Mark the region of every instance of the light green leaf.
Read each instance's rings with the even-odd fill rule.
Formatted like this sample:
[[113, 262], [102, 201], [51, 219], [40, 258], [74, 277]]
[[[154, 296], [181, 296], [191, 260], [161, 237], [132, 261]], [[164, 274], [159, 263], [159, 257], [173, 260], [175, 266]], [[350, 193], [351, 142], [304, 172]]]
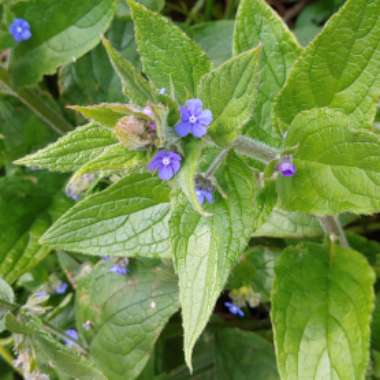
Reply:
[[310, 243], [290, 248], [284, 251], [276, 267], [276, 274], [272, 296], [272, 318], [274, 329], [278, 365], [282, 380], [295, 380], [314, 379], [318, 380], [333, 379], [345, 380], [364, 379], [368, 364], [370, 331], [369, 327], [374, 298], [373, 290], [374, 274], [364, 257], [352, 250], [334, 246], [329, 249], [320, 245]]
[[145, 152], [135, 151], [128, 151], [125, 147], [120, 144], [114, 144], [104, 150], [104, 152], [94, 159], [90, 161], [80, 168], [75, 174], [79, 176], [88, 173], [101, 173], [107, 175], [117, 172], [123, 172], [123, 174], [127, 173], [140, 166], [145, 165], [146, 161], [146, 156]]
[[174, 87], [177, 98], [181, 102], [196, 96], [197, 87], [201, 77], [209, 71], [211, 67], [211, 63], [207, 56], [189, 37], [170, 21], [163, 17], [149, 10], [132, 0], [128, 2], [132, 12], [132, 16], [135, 26], [136, 43], [140, 54], [145, 74], [152, 80], [158, 89], [165, 88], [168, 90]]
[[[165, 4], [165, 0], [137, 0], [137, 1], [153, 11], [159, 12], [164, 8]], [[129, 17], [130, 15], [130, 10], [128, 5], [127, 4], [127, 0], [118, 0], [117, 13], [118, 17]]]
[[289, 238], [311, 238], [321, 236], [322, 232], [320, 225], [317, 219], [313, 216], [297, 212], [289, 212], [276, 208], [275, 208], [266, 222], [257, 229], [256, 229], [253, 236], [260, 237]]
[[167, 256], [169, 248], [168, 219], [170, 209], [169, 200], [169, 189], [166, 184], [149, 174], [134, 174], [122, 179], [102, 192], [93, 195], [78, 203], [60, 218], [46, 233], [42, 238], [42, 242], [50, 246], [91, 255], [108, 256], [144, 256], [148, 257]]
[[27, 177], [3, 177], [0, 181], [0, 227], [2, 238], [0, 242], [0, 276], [11, 283], [17, 280], [20, 276], [34, 267], [50, 252], [50, 248], [41, 246], [38, 241], [44, 232], [48, 229], [52, 222], [66, 210], [71, 203], [63, 197], [61, 187], [63, 183], [63, 178], [52, 175], [42, 174], [38, 174]]
[[170, 225], [170, 229], [172, 248], [179, 277], [180, 298], [185, 336], [184, 341], [186, 364], [191, 367], [192, 350], [198, 338], [206, 325], [218, 297], [224, 286], [232, 267], [237, 261], [244, 249], [252, 232], [253, 222], [253, 202], [255, 189], [250, 169], [238, 158], [232, 153], [228, 158], [218, 177], [218, 181], [228, 196], [227, 200], [216, 196], [216, 201], [208, 208], [213, 215], [208, 218], [201, 217], [191, 206], [184, 197], [179, 197], [175, 200]]
[[195, 190], [195, 180], [198, 173], [199, 164], [201, 159], [202, 153], [204, 146], [203, 142], [194, 140], [186, 145], [184, 155], [186, 158], [183, 165], [182, 164], [181, 170], [176, 177], [181, 189], [188, 199], [194, 209], [202, 215], [209, 216], [210, 214], [205, 211], [202, 206], [199, 202]]
[[[80, 280], [77, 291], [76, 308], [76, 318], [78, 325], [89, 347], [89, 353], [97, 365], [109, 379], [115, 380], [136, 379], [146, 364], [153, 350], [156, 341], [171, 315], [178, 311], [178, 291], [176, 278], [171, 270], [162, 266], [147, 268], [142, 267], [132, 268], [127, 277], [119, 276], [109, 272], [109, 264], [100, 264], [90, 274]], [[84, 330], [82, 326], [87, 321], [91, 321], [92, 327], [90, 331]]]
[[289, 148], [300, 145], [293, 156], [297, 171], [296, 175], [292, 177], [282, 177], [278, 179], [278, 190], [281, 207], [291, 211], [298, 211], [322, 215], [331, 215], [344, 212], [350, 212], [358, 214], [370, 214], [380, 210], [380, 137], [374, 133], [364, 130], [350, 128], [351, 120], [339, 112], [324, 109], [305, 111], [296, 117], [289, 131], [284, 145]]
[[223, 380], [279, 380], [279, 376], [277, 370], [273, 345], [260, 336], [252, 332], [235, 329], [219, 329], [216, 334], [215, 344], [216, 350], [216, 379]]
[[232, 50], [232, 37], [234, 26], [234, 20], [216, 20], [218, 21], [207, 22], [194, 25], [189, 31], [190, 36], [202, 47], [215, 65], [218, 66], [230, 58]]
[[281, 131], [287, 130], [295, 117], [301, 112], [310, 109], [328, 107], [342, 112], [350, 117], [352, 127], [371, 127], [375, 116], [377, 103], [380, 96], [380, 47], [378, 40], [380, 32], [380, 4], [378, 0], [348, 0], [338, 13], [330, 19], [319, 36], [305, 49], [303, 54], [294, 66], [288, 81], [280, 95], [275, 106], [275, 113]]
[[280, 137], [272, 122], [273, 101], [283, 86], [295, 61], [301, 53], [301, 48], [292, 33], [265, 0], [241, 0], [236, 18], [234, 36], [234, 53], [238, 54], [261, 44], [262, 50], [260, 57], [260, 69], [261, 73], [258, 83], [258, 90], [254, 107], [254, 112], [250, 121], [244, 130], [245, 134], [258, 139], [266, 143], [276, 145], [280, 145]]
[[122, 83], [124, 94], [133, 102], [143, 107], [148, 101], [152, 101], [154, 99], [153, 95], [153, 90], [149, 83], [131, 63], [116, 50], [112, 46], [109, 40], [103, 39], [103, 44], [106, 50], [110, 60]]
[[14, 163], [21, 165], [61, 172], [70, 172], [78, 169], [91, 160], [97, 157], [112, 145], [117, 143], [117, 140], [110, 129], [91, 123], [77, 128], [60, 139], [56, 142], [35, 153], [18, 160]]
[[12, 288], [1, 276], [0, 278], [0, 330], [2, 333], [3, 327], [3, 318], [6, 313], [8, 309], [4, 304], [4, 303], [8, 304], [9, 303], [13, 304], [15, 300], [15, 296]]
[[96, 46], [101, 36], [106, 30], [112, 20], [114, 8], [112, 0], [82, 0], [74, 3], [70, 0], [32, 0], [28, 2], [22, 2], [14, 6], [12, 10], [17, 17], [25, 19], [30, 23], [32, 34], [31, 39], [17, 46], [12, 57], [11, 71], [14, 82], [20, 86], [30, 85], [39, 81], [44, 74], [53, 74], [58, 67], [78, 58]]
[[29, 337], [29, 341], [34, 349], [38, 359], [50, 366], [57, 369], [65, 375], [73, 378], [87, 380], [108, 380], [94, 364], [74, 349], [65, 346], [59, 342], [49, 333], [47, 328], [43, 325], [42, 321], [32, 316], [22, 316], [19, 321], [11, 314], [7, 314], [6, 319], [6, 326], [10, 331], [23, 334]]
[[216, 142], [221, 145], [227, 145], [235, 139], [242, 128], [252, 115], [255, 99], [258, 80], [258, 66], [260, 49], [253, 49], [232, 58], [219, 67], [203, 77], [199, 87], [199, 97], [205, 102], [205, 107], [210, 109], [213, 114], [213, 122], [209, 129], [209, 133]]

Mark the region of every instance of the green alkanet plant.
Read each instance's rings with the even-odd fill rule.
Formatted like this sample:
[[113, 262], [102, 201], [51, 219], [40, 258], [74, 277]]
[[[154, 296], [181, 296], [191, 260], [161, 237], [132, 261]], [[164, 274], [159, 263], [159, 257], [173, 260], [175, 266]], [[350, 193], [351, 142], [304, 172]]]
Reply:
[[[190, 371], [200, 370], [198, 350], [207, 354], [217, 379], [254, 378], [292, 380], [377, 378], [380, 344], [378, 309], [370, 329], [374, 306], [378, 245], [374, 248], [355, 235], [347, 236], [343, 226], [361, 215], [380, 213], [380, 135], [374, 124], [380, 97], [380, 0], [349, 0], [327, 23], [319, 35], [306, 47], [301, 47], [290, 30], [264, 0], [241, 0], [234, 25], [231, 57], [219, 65], [176, 24], [137, 1], [128, 0], [127, 14], [132, 21], [140, 66], [118, 48], [111, 32], [105, 36], [115, 12], [114, 0], [82, 0], [70, 9], [74, 17], [57, 15], [68, 12], [70, 1], [34, 0], [16, 3], [7, 10], [16, 18], [8, 29], [18, 43], [11, 55], [9, 67], [0, 69], [0, 84], [63, 135], [53, 143], [13, 161], [15, 165], [32, 169], [38, 184], [20, 178], [16, 181], [1, 178], [0, 229], [6, 238], [0, 244], [0, 301], [8, 313], [0, 312], [5, 328], [16, 335], [20, 371], [54, 372], [53, 378], [117, 380], [183, 378], [155, 367], [158, 352], [164, 354], [165, 341], [180, 309], [185, 361]], [[103, 55], [111, 77], [115, 79], [115, 97], [111, 97], [110, 83], [104, 99], [68, 106], [72, 120], [81, 120], [80, 126], [73, 128], [45, 95], [33, 98], [32, 85], [91, 50], [101, 40], [96, 54]], [[58, 262], [75, 292], [71, 323], [58, 327], [58, 316], [71, 303], [73, 294], [65, 280], [56, 278], [56, 293], [65, 297], [52, 312], [46, 292], [43, 297], [30, 296], [22, 306], [8, 283], [19, 281], [53, 250], [57, 252]], [[60, 71], [60, 88], [69, 99], [78, 99], [79, 65], [92, 66], [88, 55]], [[31, 230], [21, 238], [10, 232], [7, 220], [17, 220], [6, 204], [13, 198], [29, 204], [20, 214], [23, 221], [38, 213], [40, 218], [28, 222]], [[228, 319], [245, 329], [225, 329], [218, 315], [229, 312]], [[257, 307], [263, 322], [243, 326]], [[46, 9], [51, 17], [45, 14], [46, 25], [40, 25], [37, 16]], [[42, 170], [71, 174], [70, 178], [45, 174]], [[267, 330], [272, 325], [274, 350]], [[227, 300], [223, 289], [235, 289]], [[23, 224], [18, 233], [29, 231]]]

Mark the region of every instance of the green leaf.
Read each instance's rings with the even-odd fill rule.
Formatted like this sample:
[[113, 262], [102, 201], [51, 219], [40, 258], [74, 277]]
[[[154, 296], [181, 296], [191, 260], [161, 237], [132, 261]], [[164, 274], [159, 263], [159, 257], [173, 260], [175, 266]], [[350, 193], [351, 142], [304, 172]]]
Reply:
[[203, 48], [216, 67], [218, 66], [230, 58], [232, 50], [232, 37], [234, 26], [234, 20], [216, 20], [218, 21], [207, 22], [194, 25], [189, 31], [190, 36]]
[[288, 238], [311, 238], [321, 236], [322, 232], [321, 227], [317, 219], [313, 216], [297, 212], [289, 212], [276, 208], [275, 208], [265, 223], [255, 230], [254, 236], [259, 237]]
[[184, 102], [185, 100], [196, 96], [197, 87], [201, 77], [209, 71], [211, 67], [211, 63], [205, 53], [183, 32], [176, 26], [165, 18], [149, 10], [132, 0], [128, 2], [132, 12], [132, 16], [135, 26], [135, 33], [137, 46], [141, 57], [144, 71], [153, 82], [158, 89], [165, 88], [168, 90], [174, 87], [177, 98], [180, 102]]
[[16, 85], [23, 86], [39, 82], [44, 74], [53, 74], [60, 65], [66, 64], [78, 58], [96, 46], [102, 34], [106, 31], [113, 17], [113, 0], [82, 0], [74, 3], [70, 0], [32, 0], [28, 2], [22, 2], [14, 6], [12, 10], [17, 17], [25, 19], [30, 23], [32, 34], [31, 39], [17, 46], [12, 56], [11, 67], [11, 74]]
[[[119, 276], [109, 272], [109, 264], [100, 264], [90, 274], [80, 280], [78, 286], [76, 304], [76, 318], [80, 329], [88, 344], [90, 356], [110, 380], [134, 380], [143, 369], [152, 353], [155, 343], [168, 320], [178, 309], [178, 291], [176, 278], [170, 269], [160, 266], [151, 268], [133, 267], [127, 277]], [[84, 330], [82, 326], [86, 321], [91, 321], [92, 327], [90, 331]]]
[[209, 133], [216, 142], [221, 145], [227, 145], [235, 139], [242, 128], [252, 115], [255, 100], [258, 77], [258, 66], [260, 49], [253, 49], [232, 58], [219, 67], [203, 77], [199, 87], [199, 97], [205, 102], [205, 107], [211, 109], [213, 116], [213, 122], [209, 129]]
[[199, 164], [200, 162], [204, 145], [201, 141], [193, 140], [185, 146], [185, 151], [184, 155], [186, 158], [183, 165], [182, 164], [181, 170], [176, 177], [181, 189], [188, 199], [194, 209], [202, 215], [209, 216], [210, 214], [205, 211], [202, 206], [199, 202], [195, 190], [195, 180], [198, 173]]
[[50, 246], [91, 255], [108, 256], [144, 256], [148, 257], [167, 256], [169, 250], [168, 219], [170, 209], [169, 200], [169, 189], [166, 184], [149, 174], [133, 174], [123, 179], [101, 192], [93, 195], [78, 203], [60, 218], [46, 233], [42, 238], [42, 242]]
[[[137, 0], [137, 1], [153, 11], [159, 12], [164, 8], [165, 4], [165, 0]], [[129, 17], [130, 15], [130, 10], [126, 0], [118, 0], [117, 15], [121, 17]]]
[[184, 197], [179, 197], [175, 200], [170, 223], [170, 232], [173, 253], [179, 278], [180, 298], [185, 335], [184, 341], [186, 363], [191, 368], [191, 359], [193, 347], [205, 326], [212, 312], [216, 301], [225, 284], [231, 269], [243, 251], [251, 235], [253, 223], [253, 202], [255, 189], [250, 169], [238, 158], [231, 153], [217, 179], [228, 196], [227, 200], [216, 196], [216, 201], [208, 208], [213, 215], [208, 218], [201, 217], [191, 206]]
[[380, 46], [378, 42], [378, 36], [380, 32], [380, 3], [376, 0], [348, 0], [338, 13], [331, 18], [321, 33], [306, 49], [293, 68], [289, 78], [275, 105], [275, 113], [281, 131], [287, 130], [293, 120], [300, 112], [316, 108], [328, 107], [342, 112], [350, 117], [352, 127], [372, 127], [380, 92]]
[[294, 247], [290, 247], [284, 251], [276, 266], [276, 274], [272, 296], [272, 319], [274, 326], [276, 348], [279, 371], [283, 380], [313, 379], [320, 380], [331, 378], [343, 380], [356, 379], [364, 379], [368, 364], [370, 331], [369, 327], [374, 298], [373, 290], [374, 274], [366, 260], [355, 251], [334, 246], [329, 249], [320, 245], [311, 243]]
[[8, 310], [8, 309], [4, 303], [7, 304], [13, 304], [15, 300], [15, 296], [12, 288], [1, 276], [0, 278], [0, 330], [2, 333], [2, 325], [4, 320], [3, 319], [4, 316]]
[[154, 99], [152, 94], [153, 90], [150, 85], [150, 84], [131, 63], [116, 50], [112, 46], [109, 40], [103, 39], [103, 43], [114, 69], [117, 73], [122, 83], [124, 93], [130, 100], [139, 105], [144, 106], [148, 101], [152, 101]]
[[380, 188], [380, 137], [374, 133], [364, 130], [350, 128], [351, 120], [339, 112], [323, 109], [306, 111], [296, 117], [289, 131], [284, 145], [289, 148], [300, 145], [293, 156], [297, 171], [294, 177], [281, 177], [278, 181], [278, 191], [281, 203], [281, 207], [291, 211], [299, 211], [321, 215], [331, 215], [344, 212], [350, 212], [358, 214], [370, 214], [380, 210], [380, 200], [379, 196]]
[[277, 370], [273, 345], [255, 333], [236, 329], [219, 329], [216, 334], [216, 378], [219, 380], [246, 380], [250, 379], [261, 380], [279, 380], [279, 376]]
[[63, 373], [63, 374], [72, 378], [87, 380], [107, 380], [107, 378], [95, 367], [93, 363], [77, 352], [75, 349], [66, 347], [55, 339], [48, 331], [41, 321], [35, 317], [29, 316], [25, 317], [23, 316], [21, 321], [16, 319], [11, 313], [6, 316], [6, 326], [10, 331], [23, 334], [29, 337], [32, 346], [39, 360]]
[[375, 308], [374, 308], [373, 312], [371, 328], [371, 348], [372, 348], [378, 351], [380, 350], [380, 294], [379, 292], [376, 296]]
[[0, 142], [2, 139], [4, 146], [4, 150], [2, 154], [0, 152], [0, 165], [3, 163], [10, 163], [14, 160], [44, 146], [54, 138], [55, 134], [32, 113], [23, 105], [18, 101], [9, 97], [2, 97], [0, 100], [0, 136]]
[[42, 174], [35, 174], [28, 177], [4, 177], [0, 179], [0, 228], [2, 235], [0, 242], [0, 276], [11, 283], [38, 264], [51, 250], [47, 247], [43, 247], [37, 242], [55, 219], [67, 209], [70, 204], [60, 193], [64, 178], [52, 175]]
[[78, 169], [91, 160], [97, 157], [112, 145], [117, 143], [117, 140], [110, 129], [91, 123], [77, 128], [60, 139], [56, 142], [35, 153], [18, 160], [14, 163], [21, 165], [61, 172], [70, 172]]
[[114, 144], [104, 150], [104, 152], [94, 159], [82, 166], [75, 174], [79, 176], [88, 173], [100, 173], [105, 175], [109, 175], [116, 172], [121, 172], [124, 174], [130, 172], [140, 166], [145, 165], [146, 161], [146, 153], [138, 151], [128, 151], [125, 147], [120, 144]]
[[260, 70], [261, 74], [258, 83], [258, 89], [252, 117], [244, 130], [245, 134], [258, 139], [266, 143], [276, 145], [280, 145], [281, 141], [279, 134], [272, 122], [273, 104], [273, 100], [277, 95], [284, 84], [295, 61], [301, 53], [301, 49], [291, 31], [289, 31], [286, 25], [264, 0], [241, 0], [236, 18], [234, 36], [234, 52], [238, 54], [261, 44], [262, 48], [262, 52], [260, 56]]

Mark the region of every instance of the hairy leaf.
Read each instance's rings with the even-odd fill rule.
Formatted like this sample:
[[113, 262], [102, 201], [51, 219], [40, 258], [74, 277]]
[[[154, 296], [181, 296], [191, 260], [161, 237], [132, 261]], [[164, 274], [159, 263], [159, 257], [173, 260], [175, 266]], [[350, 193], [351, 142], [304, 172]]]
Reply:
[[380, 96], [380, 46], [378, 38], [380, 31], [380, 2], [376, 0], [348, 0], [338, 13], [332, 17], [321, 33], [304, 51], [301, 57], [294, 66], [288, 81], [280, 95], [275, 107], [276, 116], [281, 131], [287, 130], [293, 120], [300, 112], [316, 108], [328, 107], [342, 112], [351, 118], [351, 127], [371, 127], [376, 113], [377, 102]]
[[70, 0], [32, 0], [28, 2], [20, 2], [13, 7], [14, 14], [19, 18], [27, 19], [30, 24], [32, 33], [31, 39], [17, 46], [12, 57], [11, 71], [14, 82], [20, 86], [30, 85], [39, 81], [44, 74], [53, 74], [58, 67], [78, 58], [96, 46], [100, 39], [101, 34], [105, 32], [110, 23], [113, 16], [113, 0], [82, 0], [74, 3]]
[[180, 298], [185, 335], [184, 341], [186, 364], [191, 367], [192, 350], [199, 336], [207, 323], [216, 301], [228, 277], [230, 271], [244, 249], [252, 232], [253, 222], [253, 202], [255, 189], [251, 172], [244, 162], [231, 154], [220, 173], [219, 181], [222, 187], [228, 195], [227, 199], [217, 198], [214, 204], [209, 207], [212, 216], [208, 218], [203, 217], [194, 210], [184, 197], [179, 197], [175, 202], [170, 224], [170, 232], [173, 252], [179, 277]]
[[149, 257], [166, 256], [169, 250], [168, 219], [170, 209], [169, 200], [169, 189], [166, 184], [149, 174], [132, 174], [99, 193], [91, 196], [78, 203], [60, 218], [46, 233], [42, 239], [43, 243], [53, 247], [61, 248], [90, 255], [108, 256], [144, 256]]
[[369, 327], [374, 298], [373, 290], [374, 274], [367, 262], [360, 254], [355, 251], [334, 246], [329, 249], [320, 245], [309, 243], [295, 247], [290, 247], [284, 251], [278, 262], [272, 297], [272, 319], [274, 326], [276, 348], [279, 371], [283, 380], [313, 379], [322, 380], [327, 378], [346, 379], [363, 379], [367, 369], [369, 350]]
[[282, 207], [291, 211], [299, 211], [323, 215], [331, 215], [343, 212], [351, 212], [359, 214], [370, 214], [380, 210], [380, 140], [379, 136], [366, 130], [354, 129], [350, 128], [351, 120], [339, 112], [329, 111], [325, 109], [306, 111], [296, 117], [288, 133], [285, 144], [288, 147], [298, 147], [294, 155], [294, 162], [297, 168], [297, 174], [292, 177], [283, 177], [278, 180], [278, 191]]
[[203, 51], [183, 32], [176, 26], [165, 18], [149, 10], [132, 0], [129, 0], [128, 3], [131, 9], [132, 16], [135, 26], [136, 41], [143, 65], [144, 71], [154, 83], [158, 89], [165, 88], [169, 91], [173, 85], [177, 97], [180, 102], [184, 102], [185, 100], [196, 96], [197, 87], [201, 77], [211, 69], [211, 62]]
[[18, 160], [14, 163], [35, 168], [47, 169], [60, 172], [69, 172], [77, 170], [84, 164], [97, 157], [112, 145], [117, 143], [117, 140], [110, 129], [91, 123], [80, 127], [61, 138], [56, 142], [35, 153]]
[[221, 145], [227, 145], [235, 139], [244, 125], [252, 116], [256, 93], [256, 89], [258, 81], [258, 66], [260, 49], [250, 50], [232, 58], [219, 67], [203, 77], [199, 87], [199, 96], [205, 102], [205, 107], [210, 109], [213, 114], [213, 122], [209, 129], [209, 133], [216, 142]]
[[289, 31], [286, 25], [264, 0], [241, 0], [236, 18], [234, 36], [234, 52], [238, 54], [262, 44], [262, 51], [260, 57], [260, 78], [258, 82], [258, 89], [252, 117], [243, 132], [250, 136], [269, 144], [280, 145], [280, 137], [272, 121], [273, 101], [283, 86], [289, 74], [291, 68], [301, 52], [301, 49], [291, 31]]
[[[157, 266], [152, 268], [137, 267], [131, 268], [131, 272], [125, 277], [109, 273], [109, 264], [100, 264], [91, 273], [80, 280], [78, 286], [76, 314], [78, 325], [88, 344], [90, 355], [99, 367], [109, 378], [114, 380], [135, 379], [143, 369], [153, 351], [154, 345], [158, 337], [171, 315], [178, 310], [178, 290], [175, 276], [169, 268]], [[87, 321], [91, 321], [92, 327], [90, 331], [86, 331], [82, 326]]]

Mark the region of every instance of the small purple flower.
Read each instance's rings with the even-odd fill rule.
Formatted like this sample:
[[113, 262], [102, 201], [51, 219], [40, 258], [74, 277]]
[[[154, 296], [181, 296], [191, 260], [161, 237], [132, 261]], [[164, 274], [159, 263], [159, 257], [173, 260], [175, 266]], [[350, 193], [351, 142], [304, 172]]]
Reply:
[[231, 302], [225, 302], [224, 305], [229, 311], [232, 314], [236, 316], [243, 317], [244, 317], [245, 314], [244, 313], [238, 306]]
[[199, 203], [202, 205], [207, 201], [208, 203], [212, 204], [214, 199], [213, 197], [213, 193], [211, 189], [199, 187], [196, 187], [195, 192]]
[[48, 297], [48, 293], [44, 290], [40, 290], [36, 292], [35, 295], [38, 299], [42, 299], [46, 297]]
[[109, 270], [110, 273], [114, 273], [120, 276], [123, 276], [127, 274], [128, 272], [128, 268], [124, 265], [119, 263], [117, 264], [112, 265], [110, 269]]
[[[143, 113], [152, 119], [153, 119], [154, 115], [152, 108], [150, 106], [146, 106], [143, 110]], [[157, 127], [156, 123], [153, 121], [148, 124], [148, 128], [152, 131], [156, 131]]]
[[182, 157], [178, 153], [170, 151], [158, 151], [155, 155], [150, 162], [147, 167], [149, 171], [158, 171], [158, 174], [161, 180], [169, 180], [174, 177], [176, 173], [180, 170]]
[[61, 295], [65, 294], [68, 288], [68, 284], [67, 283], [62, 281], [62, 282], [59, 283], [55, 288], [55, 293]]
[[69, 347], [75, 346], [73, 341], [78, 341], [79, 337], [77, 330], [73, 328], [72, 328], [65, 330], [65, 335], [66, 335], [71, 339], [64, 339], [64, 344]]
[[211, 123], [213, 119], [212, 114], [210, 110], [203, 110], [203, 105], [201, 99], [190, 99], [184, 105], [180, 107], [181, 120], [177, 123], [176, 128], [176, 132], [180, 137], [184, 137], [190, 134], [198, 138], [203, 137], [207, 132], [207, 128]]
[[294, 176], [296, 172], [296, 167], [292, 161], [291, 158], [287, 157], [286, 157], [281, 160], [277, 167], [278, 172], [280, 172], [283, 176], [288, 177]]
[[16, 42], [20, 42], [25, 41], [30, 39], [32, 35], [30, 26], [29, 22], [23, 19], [19, 18], [15, 18], [9, 27], [9, 32], [12, 36]]

